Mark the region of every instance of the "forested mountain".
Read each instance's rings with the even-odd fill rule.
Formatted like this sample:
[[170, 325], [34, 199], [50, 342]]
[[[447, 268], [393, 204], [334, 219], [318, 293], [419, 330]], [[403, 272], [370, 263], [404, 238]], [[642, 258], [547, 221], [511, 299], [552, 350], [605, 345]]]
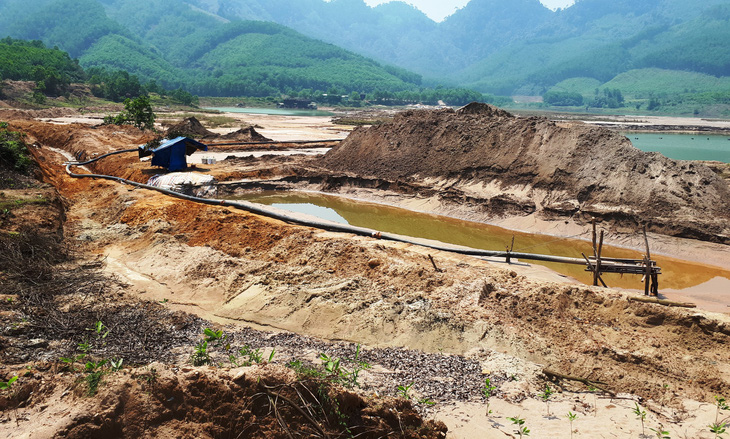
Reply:
[[[145, 80], [154, 79], [169, 89], [183, 86], [197, 94], [268, 94], [275, 90], [296, 92], [303, 89], [342, 92], [413, 91], [424, 85], [460, 86], [501, 95], [541, 95], [550, 90], [578, 90], [585, 96], [610, 85], [616, 87], [629, 78], [635, 90], [649, 90], [652, 77], [671, 78], [689, 92], [730, 92], [718, 85], [728, 83], [710, 79], [730, 77], [730, 0], [580, 0], [564, 10], [550, 11], [537, 0], [474, 0], [438, 24], [405, 2], [395, 1], [371, 8], [361, 0], [86, 0], [3, 0], [0, 4], [0, 36], [42, 40], [50, 46], [57, 45], [80, 59], [81, 65], [126, 69]], [[656, 87], [643, 95], [661, 96], [662, 88]]]
[[554, 19], [534, 30], [530, 36], [503, 47], [486, 58], [464, 69], [458, 76], [458, 82], [480, 89], [499, 93], [540, 94], [552, 86], [568, 78], [589, 77], [604, 83], [622, 73], [637, 69], [658, 68], [681, 71], [690, 71], [717, 76], [730, 76], [730, 48], [723, 43], [728, 41], [730, 4], [707, 0], [692, 3], [667, 0], [618, 1], [609, 5], [603, 0], [584, 0], [563, 11], [556, 12]]
[[137, 75], [144, 81], [153, 80], [168, 89], [183, 87], [200, 95], [267, 96], [283, 92], [307, 89], [340, 94], [354, 92], [360, 93], [414, 91], [419, 89], [421, 77], [396, 67], [384, 65], [338, 47], [309, 38], [276, 23], [234, 20], [228, 20], [177, 0], [107, 1], [103, 4], [97, 0], [36, 0], [27, 8], [18, 0], [6, 0], [0, 7], [0, 33], [23, 39], [39, 40], [68, 51], [86, 68], [98, 67], [114, 70], [121, 69]]
[[65, 85], [85, 79], [85, 73], [76, 60], [71, 59], [68, 53], [53, 49], [46, 48], [40, 41], [30, 42], [14, 40], [4, 37], [0, 42], [0, 77], [15, 80], [30, 80], [37, 81], [39, 90], [51, 94], [58, 94]]
[[573, 6], [557, 11], [548, 10], [537, 0], [473, 0], [440, 23], [436, 23], [412, 7], [401, 2], [393, 2], [370, 8], [361, 0], [189, 0], [198, 7], [227, 19], [239, 18], [276, 21], [308, 35], [422, 74], [431, 83], [457, 84], [497, 94], [541, 94], [563, 80], [574, 78], [593, 78], [601, 84], [624, 72], [656, 68], [678, 71], [678, 79], [683, 78], [681, 72], [691, 71], [716, 76], [730, 76], [730, 47], [727, 43], [729, 0], [578, 0]]

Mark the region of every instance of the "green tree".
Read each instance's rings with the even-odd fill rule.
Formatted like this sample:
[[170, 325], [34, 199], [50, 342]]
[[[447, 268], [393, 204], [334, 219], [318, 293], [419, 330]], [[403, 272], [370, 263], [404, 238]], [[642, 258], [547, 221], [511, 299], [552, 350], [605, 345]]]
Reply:
[[543, 99], [545, 103], [554, 106], [583, 106], [583, 96], [579, 93], [573, 92], [569, 92], [551, 91], [544, 94]]
[[133, 99], [126, 99], [124, 102], [125, 110], [116, 116], [108, 116], [104, 118], [104, 123], [108, 124], [125, 125], [132, 125], [143, 130], [153, 130], [155, 117], [151, 105], [149, 96], [143, 95]]
[[0, 122], [0, 163], [5, 167], [11, 168], [23, 173], [27, 172], [30, 168], [32, 163], [27, 147], [24, 141], [24, 134], [9, 130], [7, 122]]
[[171, 97], [175, 100], [179, 102], [184, 105], [193, 106], [197, 106], [199, 101], [198, 100], [198, 96], [193, 95], [187, 91], [183, 90], [182, 88], [178, 88], [178, 89], [171, 92]]

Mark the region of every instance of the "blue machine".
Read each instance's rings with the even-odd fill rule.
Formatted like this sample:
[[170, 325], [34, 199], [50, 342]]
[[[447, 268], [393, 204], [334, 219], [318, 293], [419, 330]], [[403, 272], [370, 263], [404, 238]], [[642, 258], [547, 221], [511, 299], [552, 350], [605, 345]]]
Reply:
[[142, 158], [153, 154], [151, 165], [167, 168], [170, 172], [184, 171], [187, 167], [186, 157], [198, 150], [208, 151], [207, 145], [196, 141], [187, 137], [179, 137], [169, 140], [164, 140], [160, 145], [153, 149], [145, 149], [145, 145], [139, 146], [139, 157]]

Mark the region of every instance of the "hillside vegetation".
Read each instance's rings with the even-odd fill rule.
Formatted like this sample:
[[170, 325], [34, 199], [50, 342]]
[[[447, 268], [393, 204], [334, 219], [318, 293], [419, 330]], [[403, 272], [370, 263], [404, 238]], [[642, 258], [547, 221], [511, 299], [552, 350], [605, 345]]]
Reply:
[[[304, 34], [416, 72], [424, 77], [423, 84], [458, 86], [498, 95], [542, 95], [565, 81], [584, 77], [596, 84], [581, 93], [591, 101], [596, 88], [615, 88], [614, 78], [635, 70], [661, 69], [665, 78], [675, 73], [671, 89], [692, 90], [693, 82], [687, 72], [723, 78], [730, 75], [730, 47], [722, 43], [729, 40], [730, 0], [702, 0], [690, 3], [677, 0], [582, 0], [564, 10], [550, 11], [537, 0], [473, 0], [439, 24], [411, 6], [397, 1], [370, 8], [361, 0], [274, 0], [222, 0], [215, 2], [193, 0], [189, 3], [214, 15], [219, 20], [260, 20], [273, 21], [292, 28]], [[631, 107], [640, 104], [645, 108], [652, 97], [661, 104], [659, 110], [686, 98], [669, 94], [661, 82], [654, 84], [646, 81], [640, 94], [621, 89]], [[110, 2], [109, 13], [123, 4], [145, 9], [134, 0], [115, 0]], [[722, 93], [729, 91], [719, 86], [707, 92]], [[126, 21], [145, 22], [133, 17]]]
[[[575, 109], [607, 108], [607, 101], [595, 98], [608, 90], [619, 90], [624, 98], [618, 108], [687, 113], [702, 112], [711, 107], [714, 115], [730, 114], [728, 80], [730, 71], [730, 0], [700, 0], [692, 3], [678, 0], [581, 0], [566, 9], [550, 11], [537, 0], [473, 0], [438, 24], [414, 7], [398, 0], [371, 8], [362, 0], [190, 0], [186, 3], [172, 0], [37, 0], [27, 6], [23, 0], [7, 0], [0, 4], [0, 35], [43, 41], [49, 47], [57, 46], [79, 60], [81, 66], [130, 71], [144, 82], [153, 80], [167, 89], [183, 88], [198, 95], [269, 96], [282, 94], [320, 100], [322, 95], [360, 97], [382, 104], [444, 101], [455, 106], [474, 99], [487, 100], [480, 94], [541, 96], [549, 92], [581, 93], [583, 103]], [[563, 105], [576, 100], [558, 99]]]
[[[24, 10], [19, 0], [9, 0], [0, 7], [0, 25], [0, 35], [7, 33], [17, 38], [39, 40], [67, 51], [85, 68], [101, 71], [126, 71], [135, 76], [143, 83], [151, 82], [167, 89], [183, 88], [192, 93], [209, 96], [247, 96], [260, 97], [286, 95], [319, 98], [328, 94], [337, 104], [343, 95], [352, 96], [353, 103], [359, 103], [364, 93], [383, 103], [392, 103], [397, 97], [404, 102], [405, 94], [416, 103], [422, 100], [421, 76], [395, 66], [383, 64], [333, 45], [312, 39], [274, 22], [231, 20], [186, 3], [169, 0], [145, 1], [43, 0]], [[440, 90], [426, 95], [435, 103], [440, 99], [456, 105], [483, 98], [480, 93], [463, 90]]]

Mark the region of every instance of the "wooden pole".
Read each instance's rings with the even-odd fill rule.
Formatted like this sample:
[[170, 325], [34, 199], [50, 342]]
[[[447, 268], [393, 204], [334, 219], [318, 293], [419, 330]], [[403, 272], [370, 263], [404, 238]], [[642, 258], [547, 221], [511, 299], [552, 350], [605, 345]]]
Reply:
[[594, 218], [592, 218], [592, 244], [595, 254], [596, 246], [596, 237], [597, 239], [596, 230], [596, 219]]
[[431, 254], [429, 254], [427, 255], [429, 259], [432, 264], [435, 271], [437, 272], [441, 272], [443, 271], [439, 268], [437, 266], [434, 259]]
[[[588, 257], [583, 253], [581, 253], [587, 264], [590, 271], [594, 272], [594, 266], [590, 261]], [[600, 275], [599, 274], [598, 279], [602, 285], [607, 288], [607, 286]]]
[[[600, 234], [600, 239], [596, 255], [594, 276], [594, 280], [593, 282], [594, 286], [598, 286], [598, 280], [600, 277], [601, 261], [601, 257], [602, 247], [604, 236], [604, 231], [602, 230]], [[605, 283], [604, 286], [605, 288]]]
[[513, 250], [515, 237], [513, 234], [511, 242], [511, 246], [507, 249], [506, 261], [509, 265], [511, 262], [511, 253]]
[[645, 286], [644, 295], [647, 296], [649, 295], [650, 282], [651, 274], [650, 260], [645, 256], [643, 262], [645, 266], [645, 270], [644, 277]]
[[645, 280], [645, 290], [644, 292], [645, 296], [648, 296], [650, 292], [651, 272], [651, 257], [650, 252], [646, 230], [646, 224], [643, 227], [643, 232], [645, 244], [646, 254], [644, 259], [645, 267], [644, 282]]
[[596, 237], [597, 239], [596, 230], [596, 221], [594, 217], [592, 220], [592, 245], [593, 249], [594, 259], [596, 263], [593, 267], [593, 286], [598, 286], [598, 278], [599, 276], [597, 262], [598, 264], [598, 255]]
[[658, 304], [666, 306], [675, 307], [696, 308], [696, 305], [692, 303], [677, 302], [655, 298], [643, 297], [628, 297], [628, 301], [634, 301], [646, 303], [651, 303]]

